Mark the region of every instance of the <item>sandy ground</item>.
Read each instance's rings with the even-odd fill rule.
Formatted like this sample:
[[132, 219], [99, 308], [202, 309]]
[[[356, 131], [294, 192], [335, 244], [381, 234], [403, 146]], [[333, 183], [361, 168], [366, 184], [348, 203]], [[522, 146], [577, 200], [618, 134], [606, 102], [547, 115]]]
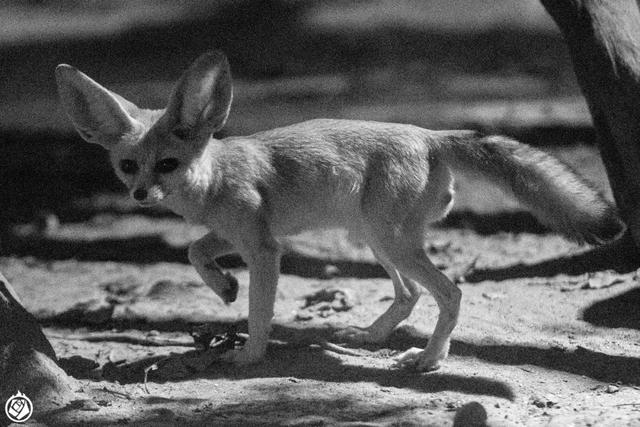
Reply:
[[[640, 327], [638, 279], [635, 268], [624, 265], [625, 249], [621, 244], [602, 249], [582, 248], [540, 228], [526, 215], [514, 211], [497, 215], [454, 212], [450, 220], [429, 230], [427, 248], [432, 260], [450, 276], [458, 279], [463, 292], [462, 311], [448, 360], [439, 371], [423, 374], [395, 367], [394, 356], [407, 348], [424, 346], [436, 320], [437, 308], [430, 295], [424, 294], [411, 316], [385, 343], [373, 346], [350, 346], [347, 352], [320, 344], [345, 325], [367, 326], [392, 302], [392, 285], [367, 249], [350, 245], [341, 231], [311, 233], [286, 241], [272, 339], [264, 362], [239, 368], [216, 360], [228, 341], [218, 336], [216, 349], [202, 350], [201, 343], [231, 330], [246, 332], [248, 271], [236, 256], [221, 260], [242, 283], [238, 301], [226, 307], [201, 281], [186, 260], [186, 245], [205, 231], [162, 213], [147, 215], [112, 207], [128, 203], [109, 196], [87, 221], [57, 223], [55, 216], [17, 227], [3, 237], [4, 254], [15, 254], [0, 259], [0, 269], [13, 284], [28, 310], [40, 318], [65, 370], [76, 378], [78, 394], [90, 399], [80, 407], [68, 407], [34, 418], [55, 425], [437, 425], [537, 425], [640, 425]], [[461, 206], [500, 204], [461, 185]], [[590, 156], [582, 149], [563, 154], [586, 165]], [[310, 298], [325, 289], [324, 298]]]

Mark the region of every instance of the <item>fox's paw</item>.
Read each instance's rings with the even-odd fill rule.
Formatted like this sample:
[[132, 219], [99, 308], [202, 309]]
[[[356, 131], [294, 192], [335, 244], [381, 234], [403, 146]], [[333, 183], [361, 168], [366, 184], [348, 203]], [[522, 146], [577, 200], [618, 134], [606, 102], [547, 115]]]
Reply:
[[224, 275], [224, 279], [226, 282], [228, 287], [228, 291], [226, 292], [227, 300], [228, 302], [232, 302], [236, 300], [239, 288], [239, 283], [237, 279], [231, 273], [227, 272]]
[[437, 370], [440, 368], [440, 362], [445, 358], [438, 356], [434, 357], [427, 354], [425, 350], [413, 347], [402, 353], [394, 359], [396, 360], [395, 366], [401, 368], [408, 368], [416, 370], [420, 372], [429, 372]]
[[379, 343], [384, 342], [388, 336], [370, 328], [362, 328], [355, 326], [349, 326], [335, 332], [332, 337], [332, 341], [343, 343], [354, 344]]
[[229, 272], [222, 272], [222, 271], [215, 262], [204, 265], [204, 271], [201, 271], [201, 276], [207, 286], [213, 290], [227, 303], [233, 302], [237, 297], [239, 286], [238, 280]]

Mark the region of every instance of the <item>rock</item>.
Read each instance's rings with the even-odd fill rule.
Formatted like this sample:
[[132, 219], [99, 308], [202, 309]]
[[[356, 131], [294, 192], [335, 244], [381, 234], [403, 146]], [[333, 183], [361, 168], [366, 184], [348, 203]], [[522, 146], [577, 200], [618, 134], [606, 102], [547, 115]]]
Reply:
[[330, 308], [336, 311], [346, 311], [352, 309], [356, 303], [354, 298], [348, 290], [346, 290], [335, 288], [326, 288], [306, 296], [305, 297], [305, 303], [303, 308], [308, 308], [315, 305], [322, 306], [327, 302]]
[[531, 403], [535, 406], [539, 408], [550, 408], [556, 405], [558, 401], [558, 399], [552, 396], [548, 395], [544, 396], [537, 396], [532, 398]]
[[580, 289], [588, 290], [601, 289], [607, 288], [625, 282], [625, 278], [615, 272], [605, 271], [606, 272], [591, 273], [588, 278], [586, 282], [582, 285]]
[[26, 349], [16, 345], [3, 347], [0, 363], [0, 368], [3, 380], [0, 384], [0, 402], [4, 402], [19, 391], [25, 394], [32, 402], [35, 416], [64, 407], [78, 398], [73, 391], [76, 385], [75, 381], [64, 372], [50, 357], [32, 348]]
[[[42, 332], [35, 318], [29, 313], [24, 308], [7, 280], [0, 273], [0, 379], [0, 402], [4, 403], [19, 392], [25, 395], [32, 403], [34, 416], [64, 407], [70, 402], [76, 399], [74, 391], [75, 381], [69, 377], [56, 363], [56, 355], [49, 342]], [[4, 421], [4, 412], [0, 417], [0, 422]]]
[[477, 402], [471, 402], [459, 407], [455, 413], [453, 427], [477, 427], [486, 426], [487, 418], [487, 412], [483, 405]]
[[339, 268], [335, 265], [331, 264], [328, 264], [324, 266], [322, 274], [323, 278], [328, 279], [334, 278], [340, 274], [340, 272]]
[[611, 394], [616, 393], [620, 391], [620, 388], [617, 386], [611, 384], [606, 387], [605, 392]]
[[296, 314], [295, 319], [301, 321], [309, 320], [316, 316], [323, 318], [331, 316], [337, 312], [341, 312], [350, 310], [354, 307], [356, 302], [350, 291], [337, 288], [326, 288], [305, 296], [305, 302], [301, 308], [302, 310]]
[[494, 293], [484, 292], [483, 294], [482, 292], [482, 297], [489, 300], [497, 300], [506, 298], [506, 294], [504, 293]]

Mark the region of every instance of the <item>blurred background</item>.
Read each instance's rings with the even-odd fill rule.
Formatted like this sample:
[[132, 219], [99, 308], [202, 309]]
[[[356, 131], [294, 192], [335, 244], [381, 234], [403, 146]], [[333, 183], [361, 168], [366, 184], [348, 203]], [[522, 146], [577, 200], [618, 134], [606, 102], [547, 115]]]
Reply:
[[430, 128], [467, 128], [508, 134], [535, 145], [577, 147], [568, 155], [569, 161], [585, 169], [606, 187], [601, 168], [593, 155], [593, 137], [588, 112], [574, 78], [571, 62], [562, 37], [538, 0], [369, 0], [230, 0], [208, 1], [130, 0], [14, 0], [0, 3], [0, 196], [2, 224], [29, 222], [51, 211], [60, 220], [82, 219], [99, 207], [134, 209], [125, 198], [101, 147], [82, 143], [59, 106], [52, 72], [58, 63], [72, 64], [102, 84], [145, 108], [163, 108], [175, 80], [194, 59], [207, 49], [222, 49], [229, 57], [235, 81], [235, 99], [228, 125], [221, 136], [244, 134], [317, 117], [349, 118], [411, 123]]

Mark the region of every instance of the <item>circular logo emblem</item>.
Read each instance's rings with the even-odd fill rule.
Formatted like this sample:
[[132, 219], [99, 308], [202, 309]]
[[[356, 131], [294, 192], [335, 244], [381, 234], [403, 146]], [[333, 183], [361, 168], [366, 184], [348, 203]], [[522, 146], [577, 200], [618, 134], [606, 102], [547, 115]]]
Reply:
[[16, 394], [11, 396], [5, 403], [5, 414], [12, 422], [21, 423], [26, 422], [31, 416], [33, 412], [33, 405], [30, 399], [24, 394], [19, 391]]

